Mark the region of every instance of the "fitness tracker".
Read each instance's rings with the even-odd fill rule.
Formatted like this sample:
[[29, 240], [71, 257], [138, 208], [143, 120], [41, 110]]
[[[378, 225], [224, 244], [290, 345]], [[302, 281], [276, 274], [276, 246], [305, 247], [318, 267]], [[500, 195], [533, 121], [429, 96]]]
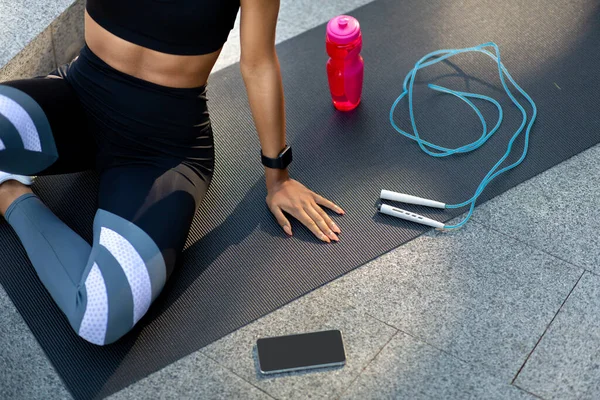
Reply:
[[279, 154], [277, 158], [270, 158], [263, 155], [261, 150], [261, 156], [262, 164], [268, 168], [279, 169], [286, 169], [288, 165], [292, 162], [292, 148], [287, 145]]

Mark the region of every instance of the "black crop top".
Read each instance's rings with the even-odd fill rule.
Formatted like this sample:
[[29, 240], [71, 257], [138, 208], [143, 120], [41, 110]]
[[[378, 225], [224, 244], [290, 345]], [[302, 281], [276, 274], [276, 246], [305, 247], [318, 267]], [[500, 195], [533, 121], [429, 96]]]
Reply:
[[87, 0], [86, 9], [93, 20], [112, 33], [130, 42], [164, 53], [183, 55], [194, 55], [207, 54], [218, 50], [223, 46], [234, 24], [240, 5], [240, 0]]

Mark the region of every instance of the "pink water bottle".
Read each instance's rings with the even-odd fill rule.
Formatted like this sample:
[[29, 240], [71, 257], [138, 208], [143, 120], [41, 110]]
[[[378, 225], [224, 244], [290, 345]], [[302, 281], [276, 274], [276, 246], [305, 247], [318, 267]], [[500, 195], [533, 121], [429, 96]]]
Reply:
[[348, 111], [357, 107], [361, 99], [364, 71], [364, 61], [360, 54], [362, 47], [362, 37], [359, 22], [351, 16], [341, 15], [330, 20], [327, 26], [326, 41], [326, 49], [330, 58], [327, 63], [327, 72], [329, 85], [334, 106], [340, 111]]

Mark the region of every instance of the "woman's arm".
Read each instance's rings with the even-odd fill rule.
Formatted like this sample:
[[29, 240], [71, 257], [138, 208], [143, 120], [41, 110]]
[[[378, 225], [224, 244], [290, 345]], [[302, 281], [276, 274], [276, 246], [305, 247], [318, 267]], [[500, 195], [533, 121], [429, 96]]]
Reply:
[[[284, 95], [279, 63], [275, 48], [275, 38], [276, 26], [279, 9], [279, 0], [241, 0], [241, 57], [240, 68], [244, 80], [253, 117], [263, 154], [271, 158], [276, 158], [286, 145]], [[328, 200], [308, 189], [298, 182], [290, 178], [287, 170], [264, 168], [268, 193], [267, 202], [269, 208], [287, 234], [292, 235], [291, 226], [283, 213], [285, 211], [299, 220], [323, 241], [339, 240], [334, 232], [341, 232], [337, 226], [319, 205], [323, 205], [341, 214], [343, 210]], [[258, 155], [256, 160], [260, 162]]]
[[[285, 146], [285, 121], [284, 96], [279, 64], [275, 48], [275, 31], [279, 8], [279, 0], [241, 0], [241, 58], [240, 67], [247, 91], [251, 109], [264, 156], [275, 158]], [[267, 181], [280, 178], [275, 172], [281, 171], [282, 177], [287, 177], [287, 170], [267, 170]]]

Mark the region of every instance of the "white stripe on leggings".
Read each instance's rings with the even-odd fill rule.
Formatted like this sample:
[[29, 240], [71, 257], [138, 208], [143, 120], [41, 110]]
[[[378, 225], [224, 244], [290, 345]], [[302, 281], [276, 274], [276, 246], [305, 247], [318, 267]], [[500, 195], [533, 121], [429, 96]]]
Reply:
[[3, 150], [7, 149], [6, 148], [4, 144], [0, 138], [0, 151]]
[[36, 127], [32, 119], [26, 110], [14, 100], [4, 95], [0, 95], [0, 114], [7, 118], [12, 123], [19, 134], [26, 150], [41, 152], [41, 144], [39, 135]]
[[102, 227], [100, 235], [100, 244], [108, 249], [108, 250], [118, 262], [123, 270], [128, 280], [133, 298], [134, 309], [133, 318], [133, 324], [136, 324], [149, 308], [152, 300], [152, 291], [150, 277], [146, 266], [142, 258], [129, 241], [116, 232], [108, 228]]
[[86, 279], [85, 284], [87, 295], [87, 301], [86, 308], [79, 332], [79, 335], [86, 340], [97, 345], [104, 345], [108, 321], [108, 298], [107, 291], [104, 279], [98, 266], [94, 264]]

